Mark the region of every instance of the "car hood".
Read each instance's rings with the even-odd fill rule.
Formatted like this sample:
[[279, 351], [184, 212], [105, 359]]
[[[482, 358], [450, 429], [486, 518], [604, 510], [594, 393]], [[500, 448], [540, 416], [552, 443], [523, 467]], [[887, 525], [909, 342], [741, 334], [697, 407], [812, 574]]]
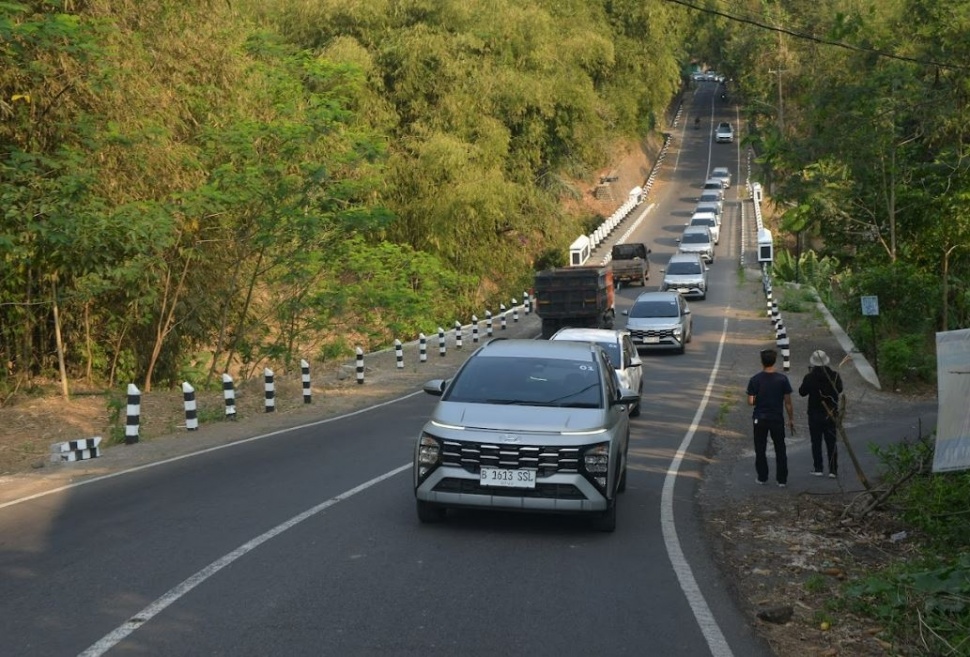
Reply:
[[709, 242], [705, 244], [682, 244], [678, 247], [680, 251], [686, 253], [696, 253], [708, 251], [712, 250], [712, 246]]
[[668, 329], [680, 326], [680, 322], [679, 318], [665, 317], [659, 318], [628, 318], [627, 327], [628, 330], [647, 330], [652, 329], [657, 330]]
[[604, 410], [554, 407], [540, 407], [503, 404], [499, 405], [450, 402], [440, 402], [433, 415], [432, 420], [448, 425], [480, 430], [525, 433], [552, 433], [596, 430], [604, 426]]
[[688, 275], [666, 275], [663, 279], [665, 283], [674, 285], [693, 284], [704, 282], [705, 277], [701, 274], [690, 274]]

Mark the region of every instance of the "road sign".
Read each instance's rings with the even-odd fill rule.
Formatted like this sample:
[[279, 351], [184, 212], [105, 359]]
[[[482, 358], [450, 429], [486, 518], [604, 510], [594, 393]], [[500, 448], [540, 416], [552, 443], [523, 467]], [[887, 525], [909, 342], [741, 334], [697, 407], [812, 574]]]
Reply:
[[878, 316], [879, 314], [878, 296], [862, 296], [861, 298], [862, 316]]

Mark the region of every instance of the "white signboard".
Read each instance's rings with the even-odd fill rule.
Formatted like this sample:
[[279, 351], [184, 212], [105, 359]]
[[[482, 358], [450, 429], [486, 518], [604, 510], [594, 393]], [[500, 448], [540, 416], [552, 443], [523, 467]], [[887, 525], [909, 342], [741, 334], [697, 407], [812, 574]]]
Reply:
[[863, 316], [879, 316], [878, 296], [862, 296], [861, 299], [862, 312]]
[[970, 329], [936, 333], [938, 385], [938, 421], [933, 466], [933, 472], [963, 470], [970, 468], [970, 406], [967, 402], [970, 397]]

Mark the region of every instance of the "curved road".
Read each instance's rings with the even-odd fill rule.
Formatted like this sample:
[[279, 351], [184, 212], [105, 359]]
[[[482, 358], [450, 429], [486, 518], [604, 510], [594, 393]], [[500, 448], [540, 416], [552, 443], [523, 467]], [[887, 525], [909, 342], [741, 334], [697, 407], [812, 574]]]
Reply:
[[[727, 310], [735, 290], [738, 241], [737, 203], [728, 202], [707, 301], [693, 302], [694, 338], [685, 355], [645, 355], [644, 415], [634, 421], [627, 492], [620, 499], [616, 534], [596, 534], [581, 518], [465, 511], [439, 525], [423, 526], [416, 519], [409, 468], [413, 441], [436, 399], [420, 393], [381, 408], [14, 504], [0, 507], [0, 652], [7, 657], [35, 655], [482, 655], [627, 655], [757, 657], [772, 654], [751, 632], [710, 557], [693, 501], [707, 455], [707, 430], [718, 410], [709, 398], [724, 340], [732, 335]], [[676, 136], [651, 202], [630, 239], [649, 243], [655, 285], [710, 167], [730, 165], [734, 177], [733, 198], [741, 177], [738, 145], [713, 145], [710, 128], [719, 120], [735, 120], [715, 96], [716, 85], [706, 82], [688, 101]], [[628, 307], [639, 288], [620, 290], [617, 309]], [[704, 117], [704, 131], [692, 128], [697, 113]]]

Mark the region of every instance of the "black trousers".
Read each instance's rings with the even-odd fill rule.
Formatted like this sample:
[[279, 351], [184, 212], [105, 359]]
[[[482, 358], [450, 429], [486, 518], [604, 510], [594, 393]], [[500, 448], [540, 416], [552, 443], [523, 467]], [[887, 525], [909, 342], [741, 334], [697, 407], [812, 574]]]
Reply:
[[837, 475], [838, 465], [837, 434], [835, 421], [824, 413], [809, 413], [808, 419], [813, 461], [813, 468], [815, 472], [823, 472], [823, 463], [822, 444], [825, 444], [828, 468], [829, 473]]
[[754, 420], [753, 431], [755, 454], [756, 458], [755, 464], [758, 480], [764, 482], [768, 480], [769, 472], [767, 457], [767, 442], [770, 435], [774, 449], [776, 464], [776, 481], [780, 484], [786, 484], [788, 476], [787, 454], [785, 440], [785, 429], [783, 420], [770, 420], [758, 419]]

